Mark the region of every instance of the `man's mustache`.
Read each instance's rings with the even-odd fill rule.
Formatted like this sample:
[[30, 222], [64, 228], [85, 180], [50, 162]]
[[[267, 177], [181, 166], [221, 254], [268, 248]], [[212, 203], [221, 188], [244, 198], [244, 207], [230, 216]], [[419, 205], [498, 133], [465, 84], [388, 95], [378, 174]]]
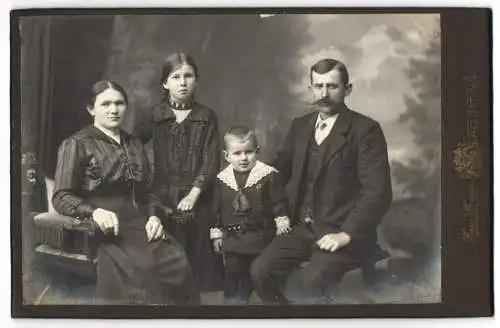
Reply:
[[312, 105], [332, 106], [335, 106], [335, 103], [329, 99], [327, 98], [323, 98], [312, 102]]

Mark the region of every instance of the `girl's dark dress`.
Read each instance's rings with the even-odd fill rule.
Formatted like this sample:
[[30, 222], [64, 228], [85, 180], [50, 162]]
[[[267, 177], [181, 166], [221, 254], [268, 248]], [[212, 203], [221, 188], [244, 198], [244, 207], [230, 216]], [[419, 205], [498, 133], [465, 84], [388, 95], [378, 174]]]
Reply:
[[97, 128], [91, 125], [83, 129], [63, 142], [59, 150], [53, 199], [53, 204], [58, 213], [83, 219], [91, 217], [94, 209], [100, 208], [114, 212], [119, 219], [119, 236], [98, 234], [97, 269], [97, 301], [112, 302], [186, 303], [196, 299], [198, 295], [193, 290], [194, 282], [192, 271], [182, 248], [167, 232], [165, 240], [148, 243], [145, 227], [147, 221], [151, 215], [159, 214], [159, 203], [152, 194], [148, 192], [153, 175], [143, 146], [139, 139], [134, 139], [124, 133], [121, 136], [121, 146]]
[[155, 194], [160, 197], [163, 205], [175, 210], [180, 201], [189, 193], [193, 186], [199, 187], [202, 192], [194, 208], [194, 218], [186, 223], [180, 223], [172, 219], [166, 221], [167, 230], [179, 241], [186, 251], [200, 290], [207, 291], [221, 289], [223, 273], [221, 258], [213, 250], [209, 236], [209, 225], [212, 215], [211, 207], [214, 179], [220, 168], [220, 154], [217, 118], [212, 110], [198, 103], [194, 103], [190, 113], [182, 122], [177, 123], [175, 114], [168, 103], [162, 103], [153, 109], [151, 120], [141, 125], [136, 129], [136, 133], [145, 143], [153, 139], [155, 180]]

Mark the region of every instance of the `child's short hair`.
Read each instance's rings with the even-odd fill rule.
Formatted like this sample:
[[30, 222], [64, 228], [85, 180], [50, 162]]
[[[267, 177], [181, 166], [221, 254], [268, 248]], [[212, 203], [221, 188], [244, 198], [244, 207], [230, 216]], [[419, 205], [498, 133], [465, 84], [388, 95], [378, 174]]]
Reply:
[[238, 126], [234, 126], [229, 128], [226, 132], [224, 136], [225, 149], [226, 148], [227, 150], [228, 143], [231, 138], [239, 140], [239, 141], [244, 142], [250, 139], [256, 149], [259, 149], [259, 147], [257, 139], [254, 130], [251, 129], [245, 126], [240, 125]]

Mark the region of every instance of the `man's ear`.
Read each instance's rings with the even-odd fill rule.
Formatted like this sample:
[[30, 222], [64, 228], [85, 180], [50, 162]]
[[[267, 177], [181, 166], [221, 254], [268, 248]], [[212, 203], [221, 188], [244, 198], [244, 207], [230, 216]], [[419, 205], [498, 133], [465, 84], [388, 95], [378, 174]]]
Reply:
[[350, 95], [352, 91], [353, 85], [352, 87], [352, 83], [348, 83], [347, 85], [346, 83], [346, 87], [345, 90], [346, 88], [345, 95], [346, 97]]
[[228, 152], [225, 150], [221, 151], [223, 152], [223, 156], [226, 161], [228, 161]]

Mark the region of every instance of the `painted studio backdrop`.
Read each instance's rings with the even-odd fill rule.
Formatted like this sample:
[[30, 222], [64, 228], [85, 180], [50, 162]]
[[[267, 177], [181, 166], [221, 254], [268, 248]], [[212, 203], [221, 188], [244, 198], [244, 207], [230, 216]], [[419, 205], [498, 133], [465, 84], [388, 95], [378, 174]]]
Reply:
[[316, 61], [325, 57], [338, 58], [348, 66], [354, 90], [347, 100], [347, 106], [380, 122], [388, 142], [395, 201], [380, 227], [381, 244], [395, 254], [401, 253], [412, 258], [418, 272], [409, 282], [393, 283], [367, 295], [357, 278], [345, 278], [339, 302], [362, 303], [369, 297], [374, 302], [435, 302], [440, 300], [440, 239], [441, 97], [440, 34], [439, 15], [419, 14], [346, 14], [342, 15], [202, 15], [46, 16], [23, 18], [21, 22], [21, 71], [23, 176], [27, 177], [23, 186], [23, 221], [25, 281], [25, 297], [28, 302], [37, 294], [39, 277], [30, 270], [31, 255], [29, 212], [46, 210], [45, 188], [38, 182], [45, 177], [53, 177], [59, 143], [91, 121], [84, 107], [86, 92], [95, 81], [105, 78], [117, 81], [128, 93], [130, 104], [124, 129], [130, 131], [149, 115], [151, 107], [161, 101], [160, 84], [161, 62], [169, 53], [182, 51], [194, 56], [199, 68], [200, 78], [196, 94], [199, 101], [213, 109], [218, 116], [221, 132], [231, 125], [242, 123], [255, 128], [262, 148], [262, 160], [271, 160], [282, 141], [292, 119], [309, 111], [309, 67]]

